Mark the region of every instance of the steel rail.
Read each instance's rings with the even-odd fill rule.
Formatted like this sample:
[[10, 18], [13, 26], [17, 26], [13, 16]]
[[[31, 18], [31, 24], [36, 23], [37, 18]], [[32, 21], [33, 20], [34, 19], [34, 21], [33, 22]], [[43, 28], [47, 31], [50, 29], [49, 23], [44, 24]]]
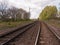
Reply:
[[58, 33], [53, 30], [57, 30], [55, 28], [50, 25], [46, 24], [46, 22], [43, 23], [48, 27], [48, 28], [56, 37], [56, 38], [60, 40], [60, 36], [57, 34]]
[[[36, 22], [33, 23], [28, 25], [24, 28], [20, 29], [22, 30], [23, 29], [25, 30], [20, 32], [14, 36], [12, 37], [14, 38], [11, 38], [4, 42], [0, 43], [0, 45], [6, 45], [11, 41], [15, 39], [17, 37], [28, 29], [32, 27], [34, 25], [35, 25]], [[18, 29], [17, 31], [19, 31]], [[29, 27], [28, 28], [28, 26], [29, 26]], [[14, 32], [13, 31], [13, 33], [14, 33]]]

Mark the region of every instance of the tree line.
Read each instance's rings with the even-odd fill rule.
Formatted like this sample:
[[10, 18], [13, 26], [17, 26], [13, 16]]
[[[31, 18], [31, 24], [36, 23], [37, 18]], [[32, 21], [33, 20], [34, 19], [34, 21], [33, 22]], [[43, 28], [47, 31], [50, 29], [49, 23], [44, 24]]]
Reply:
[[30, 17], [30, 12], [27, 12], [21, 8], [19, 8], [19, 9], [13, 6], [9, 7], [7, 1], [6, 0], [2, 0], [4, 1], [0, 2], [0, 20], [5, 21], [9, 21], [10, 20], [14, 21], [24, 19], [29, 19]]
[[54, 19], [57, 19], [59, 15], [58, 16], [58, 11], [56, 6], [46, 6], [42, 11], [39, 16], [39, 19], [42, 20]]

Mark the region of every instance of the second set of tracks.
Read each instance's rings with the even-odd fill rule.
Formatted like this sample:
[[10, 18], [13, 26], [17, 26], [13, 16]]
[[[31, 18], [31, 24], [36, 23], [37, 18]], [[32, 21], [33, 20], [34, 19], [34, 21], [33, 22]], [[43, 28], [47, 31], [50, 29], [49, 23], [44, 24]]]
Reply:
[[53, 32], [47, 24], [41, 21], [36, 21], [34, 22], [29, 24], [23, 27], [18, 29], [19, 30], [14, 30], [14, 31], [9, 33], [5, 35], [0, 36], [0, 45], [60, 45], [60, 41], [56, 35], [57, 34]]
[[[53, 32], [56, 30], [52, 29], [51, 30], [51, 26], [50, 28], [47, 23], [43, 22], [41, 22], [40, 27], [41, 25], [39, 36], [37, 43], [37, 45], [60, 45], [60, 41], [59, 36], [55, 33]], [[57, 36], [56, 37], [56, 35], [57, 35]]]

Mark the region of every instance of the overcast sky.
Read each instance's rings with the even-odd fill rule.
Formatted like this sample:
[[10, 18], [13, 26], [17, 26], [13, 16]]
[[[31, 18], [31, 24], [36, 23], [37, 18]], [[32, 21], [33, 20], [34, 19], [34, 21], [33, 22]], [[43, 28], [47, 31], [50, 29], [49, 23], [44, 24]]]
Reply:
[[[10, 6], [15, 6], [16, 7], [26, 9], [24, 10], [29, 11], [29, 8], [32, 8], [30, 9], [31, 15], [30, 19], [31, 18], [38, 18], [39, 15], [43, 8], [48, 5], [56, 5], [59, 9], [59, 6], [60, 0], [8, 0]], [[0, 0], [0, 1], [1, 1], [2, 0]]]

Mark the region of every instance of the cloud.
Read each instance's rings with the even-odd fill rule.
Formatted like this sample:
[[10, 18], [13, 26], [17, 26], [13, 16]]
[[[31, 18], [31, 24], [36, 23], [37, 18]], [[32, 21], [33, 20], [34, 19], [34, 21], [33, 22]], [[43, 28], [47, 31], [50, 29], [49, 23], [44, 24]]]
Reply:
[[58, 9], [60, 6], [60, 0], [55, 0], [57, 1], [54, 1], [47, 5], [53, 5], [57, 6]]
[[[29, 7], [31, 8], [30, 12], [31, 10], [31, 18], [38, 18], [39, 15], [43, 8], [48, 5], [57, 5], [55, 6], [59, 7], [58, 2], [60, 2], [60, 0], [9, 0], [9, 5], [11, 6], [15, 6], [16, 7], [26, 9], [24, 10], [29, 11]], [[1, 1], [2, 0], [0, 0], [0, 1]]]

